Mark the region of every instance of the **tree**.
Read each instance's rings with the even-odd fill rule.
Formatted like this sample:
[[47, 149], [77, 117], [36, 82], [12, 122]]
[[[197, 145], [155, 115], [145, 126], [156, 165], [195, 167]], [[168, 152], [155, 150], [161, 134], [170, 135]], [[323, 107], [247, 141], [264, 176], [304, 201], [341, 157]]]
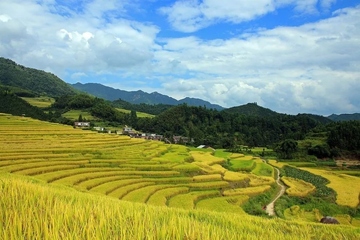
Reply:
[[289, 159], [293, 158], [294, 153], [296, 153], [298, 148], [297, 146], [298, 144], [295, 140], [291, 139], [286, 139], [278, 145], [275, 149], [276, 152], [278, 153], [280, 158]]
[[81, 113], [78, 118], [78, 120], [79, 122], [83, 122], [83, 118]]
[[138, 121], [137, 116], [137, 115], [136, 111], [132, 110], [131, 109], [130, 116], [130, 124], [134, 127], [138, 126], [137, 125], [137, 119]]

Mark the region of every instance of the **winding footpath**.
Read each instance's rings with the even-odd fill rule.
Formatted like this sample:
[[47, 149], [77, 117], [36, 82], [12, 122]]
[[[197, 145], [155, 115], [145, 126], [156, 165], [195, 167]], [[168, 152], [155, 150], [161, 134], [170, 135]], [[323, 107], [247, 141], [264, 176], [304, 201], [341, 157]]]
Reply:
[[274, 205], [277, 200], [285, 193], [285, 189], [286, 189], [284, 185], [280, 182], [280, 173], [279, 169], [274, 167], [274, 168], [277, 172], [277, 177], [276, 182], [279, 187], [280, 185], [280, 190], [277, 195], [272, 202], [269, 203], [266, 207], [266, 211], [269, 216], [274, 216], [276, 215], [274, 209]]

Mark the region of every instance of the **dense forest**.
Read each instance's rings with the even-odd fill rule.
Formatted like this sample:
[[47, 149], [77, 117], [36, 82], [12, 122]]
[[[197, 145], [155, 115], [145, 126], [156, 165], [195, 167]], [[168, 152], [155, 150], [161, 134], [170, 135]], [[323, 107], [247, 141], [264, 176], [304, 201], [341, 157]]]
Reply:
[[25, 67], [17, 64], [11, 60], [0, 57], [0, 84], [8, 86], [16, 87], [30, 91], [35, 93], [39, 95], [56, 96], [60, 96], [66, 94], [74, 94], [75, 90], [66, 83], [56, 76], [54, 74], [39, 70]]
[[269, 146], [279, 141], [284, 140], [289, 138], [297, 140], [303, 139], [308, 132], [320, 124], [322, 124], [306, 116], [277, 115], [272, 117], [262, 117], [218, 111], [201, 107], [192, 107], [184, 104], [172, 108], [160, 114], [152, 119], [137, 119], [136, 127], [144, 131], [149, 131], [162, 133], [167, 136], [176, 135], [182, 135], [194, 140], [196, 144], [204, 144], [219, 148], [235, 148], [239, 145], [258, 146]]
[[173, 105], [159, 104], [145, 104], [147, 103], [133, 104], [128, 102], [121, 99], [119, 99], [114, 101], [113, 100], [112, 105], [115, 107], [141, 112], [142, 112], [154, 115], [158, 115], [163, 112], [171, 108], [171, 107], [175, 107]]

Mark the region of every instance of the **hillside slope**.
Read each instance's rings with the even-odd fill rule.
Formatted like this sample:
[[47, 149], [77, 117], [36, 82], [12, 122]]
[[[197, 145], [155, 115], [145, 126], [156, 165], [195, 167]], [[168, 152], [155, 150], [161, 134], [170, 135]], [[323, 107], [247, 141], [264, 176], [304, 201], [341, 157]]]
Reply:
[[40, 95], [45, 95], [53, 97], [69, 94], [74, 94], [75, 90], [69, 85], [56, 76], [54, 74], [39, 70], [25, 67], [14, 62], [14, 61], [0, 57], [0, 84], [8, 86], [16, 87], [34, 92]]

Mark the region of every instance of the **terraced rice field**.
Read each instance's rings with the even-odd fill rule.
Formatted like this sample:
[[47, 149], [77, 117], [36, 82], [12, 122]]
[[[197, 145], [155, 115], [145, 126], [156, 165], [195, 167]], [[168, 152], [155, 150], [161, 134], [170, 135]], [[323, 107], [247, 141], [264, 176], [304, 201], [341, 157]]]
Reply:
[[330, 181], [330, 182], [327, 186], [335, 190], [337, 194], [336, 199], [336, 204], [343, 205], [351, 207], [357, 207], [360, 202], [360, 182], [358, 177], [346, 175], [347, 174], [341, 174], [331, 171], [323, 170], [319, 169], [303, 168], [302, 169], [310, 172], [314, 174], [320, 175], [324, 177]]
[[315, 186], [312, 184], [308, 182], [306, 182], [302, 180], [289, 177], [282, 177], [281, 180], [290, 188], [286, 189], [286, 193], [291, 196], [305, 197], [306, 196], [315, 190]]
[[[155, 205], [191, 209], [209, 209], [216, 205], [217, 211], [223, 211], [243, 213], [241, 205], [248, 197], [268, 190], [273, 182], [270, 177], [262, 176], [257, 176], [251, 173], [240, 173], [229, 171], [220, 165], [225, 162], [225, 158], [212, 155], [212, 151], [195, 151], [179, 145], [168, 145], [162, 142], [137, 139], [111, 134], [100, 134], [96, 132], [86, 131], [68, 126], [40, 121], [24, 117], [16, 117], [0, 113], [0, 172], [7, 172], [13, 174], [31, 176], [53, 185], [66, 185], [83, 192], [106, 195], [118, 199]], [[253, 160], [247, 156], [239, 155], [233, 158], [234, 162], [244, 157], [241, 161]]]

